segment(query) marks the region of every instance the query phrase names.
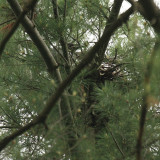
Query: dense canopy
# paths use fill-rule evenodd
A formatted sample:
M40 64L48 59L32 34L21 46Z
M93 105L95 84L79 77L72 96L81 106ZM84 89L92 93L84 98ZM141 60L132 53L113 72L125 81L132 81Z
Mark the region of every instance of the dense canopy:
M0 7L0 120L0 159L7 160L23 160L27 159L50 160L141 160L160 160L160 154L160 66L160 10L156 1L150 0L35 0L0 0Z

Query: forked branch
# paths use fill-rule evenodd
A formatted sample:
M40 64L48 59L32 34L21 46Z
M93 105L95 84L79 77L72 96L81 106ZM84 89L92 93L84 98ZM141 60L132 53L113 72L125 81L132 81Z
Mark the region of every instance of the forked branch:
M100 39L86 54L86 55L73 71L70 74L59 86L56 91L49 99L45 107L40 114L36 117L29 123L18 130L14 132L10 135L0 141L0 151L4 149L10 142L18 136L22 134L26 131L38 124L43 123L45 123L45 121L51 111L60 97L61 97L65 89L73 80L81 71L85 66L86 66L92 61L96 54L103 44L104 43L106 43L106 39L110 39L113 33L124 23L129 19L129 16L133 13L133 9L132 7L129 9L124 13L116 20L115 20L109 28L105 31Z

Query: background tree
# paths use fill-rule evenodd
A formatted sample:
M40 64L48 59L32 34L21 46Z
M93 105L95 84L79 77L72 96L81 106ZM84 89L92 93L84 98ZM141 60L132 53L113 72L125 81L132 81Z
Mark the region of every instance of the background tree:
M159 9L152 0L140 0L136 2L132 0L128 0L131 6L126 12L120 14L120 9L128 2L121 0L116 0L112 1L106 0L44 0L34 1L0 0L0 37L1 41L0 48L1 61L0 66L0 70L1 90L0 95L1 99L0 104L0 141L1 159L59 159L74 160L107 159L112 160L127 159L131 160L137 158L137 160L146 159L160 159L159 114L159 55L157 54L159 50L159 30L160 26L159 13Z

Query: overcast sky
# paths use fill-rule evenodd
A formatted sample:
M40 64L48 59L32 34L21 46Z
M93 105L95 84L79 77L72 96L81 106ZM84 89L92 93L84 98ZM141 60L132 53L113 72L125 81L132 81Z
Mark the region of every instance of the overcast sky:
M129 2L126 1L128 0L123 1L123 2L120 12L121 13L125 11L131 6ZM157 4L156 5L160 7L160 0L155 0L153 1ZM115 0L110 0L112 2Z

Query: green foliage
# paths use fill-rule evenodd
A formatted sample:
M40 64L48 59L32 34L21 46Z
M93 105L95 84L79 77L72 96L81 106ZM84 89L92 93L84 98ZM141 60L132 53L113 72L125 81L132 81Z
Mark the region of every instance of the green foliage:
M13 140L2 152L0 159L39 159L48 160L52 159L75 160L111 160L124 159L123 154L126 160L130 160L135 159L135 155L141 108L143 102L144 88L144 78L147 65L156 40L155 33L149 24L136 12L128 22L118 29L111 38L105 53L103 61L108 64L120 65L118 68L120 72L116 78L108 80L101 77L99 72L99 68L94 68L93 63L82 71L67 88L63 95L54 107L47 118L45 124L39 124ZM55 75L50 75L40 54L36 46L27 34L23 27L19 27L15 34L9 41L1 59L0 68L0 91L0 138L2 139L19 129L30 122L43 110L47 103L49 98L56 90L60 83ZM57 61L61 76L64 80L68 75L68 64L71 71L75 68L85 54L87 49L91 47L101 37L110 13L111 3L107 0L68 0L65 7L65 1L59 0L57 2L59 13L59 19L54 18L52 1L40 0L36 8L36 16L34 20L35 25L42 36L44 41ZM153 159L157 160L160 158L159 143L160 139L159 134L160 129L159 110L159 104L160 98L159 93L160 87L159 60L160 56L158 53L153 66L151 81L151 92L149 98L149 105L143 140L143 149L144 159ZM5 21L3 14L7 15L9 13L3 9L7 7L12 12L7 2L3 0L0 3L0 24ZM70 62L66 62L61 41L64 36L64 42L67 46ZM4 31L0 29L0 40L4 37L8 31ZM68 47L70 43L78 46L75 51ZM0 26L1 29L10 22ZM66 9L66 17L63 16Z

